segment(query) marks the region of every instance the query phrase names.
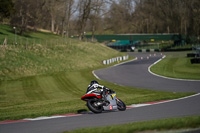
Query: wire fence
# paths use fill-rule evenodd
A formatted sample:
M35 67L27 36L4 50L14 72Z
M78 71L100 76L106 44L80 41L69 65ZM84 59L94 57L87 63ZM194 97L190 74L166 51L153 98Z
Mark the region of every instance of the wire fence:
M43 47L47 47L51 48L56 46L57 45L71 45L71 39L67 38L55 39L32 39L20 37L16 38L9 38L5 37L4 39L0 39L0 49L4 47L20 48L25 49L30 49L36 45L42 45Z

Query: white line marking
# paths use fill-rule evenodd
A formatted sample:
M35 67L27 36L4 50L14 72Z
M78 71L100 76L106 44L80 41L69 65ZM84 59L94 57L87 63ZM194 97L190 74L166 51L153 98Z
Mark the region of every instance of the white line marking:
M22 119L25 120L33 121L42 120L51 119L56 118L60 118L65 117L67 116L52 116L50 117L43 117L31 118Z
M133 108L141 107L153 105L166 103L176 101L185 99L193 97L200 95L200 93L195 94L193 95L180 98L171 100L159 101L154 103L153 101L152 104L144 104L146 103L142 104L133 104L126 107Z
M151 67L159 62L167 56L164 55L163 57L148 67L148 69L149 73L150 73L155 76L167 79L173 80L186 81L195 81L199 82L200 80L196 80L184 79L172 78L163 76L153 73L150 69Z
M141 107L150 105L152 104L133 104L126 107L132 108L134 108Z
M95 73L93 69L92 73L97 79L101 80Z
M45 116L34 118L26 118L22 120L32 121L43 120L58 118L68 117L79 116L83 114L67 114L65 115L61 115L49 116Z
M181 100L193 97L200 95L200 93L198 93L193 95L192 95L180 98L167 101L161 102L163 103L175 101Z
M176 101L185 99L193 97L200 95L200 93L199 93L189 96L184 97L176 99L170 100L165 101L152 104L152 105L166 103Z

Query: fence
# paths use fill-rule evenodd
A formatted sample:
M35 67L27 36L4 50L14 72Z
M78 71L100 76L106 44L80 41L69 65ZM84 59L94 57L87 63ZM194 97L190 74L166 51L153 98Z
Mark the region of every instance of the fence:
M181 35L177 34L132 34L128 35L95 35L95 38L100 42L115 40L133 40L148 41L163 41L176 40L180 40L181 37L182 39ZM86 38L90 38L93 36L89 35L86 35Z
M5 47L19 48L26 49L30 49L36 45L43 45L45 47L51 47L51 48L55 46L56 45L71 45L71 39L61 38L63 39L30 39L22 37L18 37L17 39L8 38L4 37L6 38L0 40L0 45L4 45L0 47L6 46Z

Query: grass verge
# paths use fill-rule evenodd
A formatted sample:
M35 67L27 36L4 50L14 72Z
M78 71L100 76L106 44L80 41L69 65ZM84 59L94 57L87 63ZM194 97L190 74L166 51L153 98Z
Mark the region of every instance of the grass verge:
M195 128L199 128L200 126L200 116L189 116L191 117L175 118L171 118L159 120L148 121L142 122L138 122L127 124L110 126L95 128L87 128L64 132L67 133L89 133L87 132L94 133L127 133L146 132L165 132L171 130L173 131L175 129L182 129Z
M64 114L74 112L75 114L79 110L83 109L87 109L84 101L81 101L80 97L85 94L87 86L94 77L92 74L92 69L87 69L89 70L72 71L57 73L58 74L36 76L23 78L17 80L3 81L0 82L0 120L9 120L27 118L32 118L42 116L47 116L57 114ZM98 81L102 84L116 91L118 97L124 101L127 105L146 102L178 98L190 95L191 93L178 93L168 92L154 91L134 88L130 87L120 86L107 82L103 81Z
M17 45L8 42L7 46L2 46L0 50L0 120L10 120L43 116L47 116L57 114L62 114L76 112L81 109L86 109L85 102L81 101L80 97L85 94L87 86L94 77L92 74L92 70L106 67L102 64L102 60L123 55L124 54L120 53L101 44L97 43L80 42L80 41L67 38L66 43L64 38L48 33L35 32L37 33L30 33L25 36L19 36L27 40L32 39L34 43L37 40L44 40L50 38L55 39L51 42L45 41L38 41L37 44L23 44L23 41ZM192 94L190 93L179 93L163 92L147 90L115 85L111 83L100 81L100 83L116 91L119 98L121 98L127 105L135 103L139 103L162 100L178 98ZM0 26L0 38L8 37L8 41L15 37L15 35L12 28L8 26ZM18 40L20 40L17 34Z
M177 52L175 53L167 53L167 54L166 58L161 61L155 65L151 67L151 71L157 74L168 77L174 78L185 79L189 79L200 80L200 64L191 64L190 61L191 58L185 57L187 56L187 52Z

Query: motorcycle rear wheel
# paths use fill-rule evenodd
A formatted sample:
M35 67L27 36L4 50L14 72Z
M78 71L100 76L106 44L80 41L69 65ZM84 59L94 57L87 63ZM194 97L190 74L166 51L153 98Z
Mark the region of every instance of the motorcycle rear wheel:
M103 106L101 105L97 105L97 102L99 101L92 99L91 99L87 101L87 106L92 112L97 113L101 113L103 110Z
M118 110L123 111L127 110L126 109L126 104L121 100L117 98L116 100L117 104L117 106Z

